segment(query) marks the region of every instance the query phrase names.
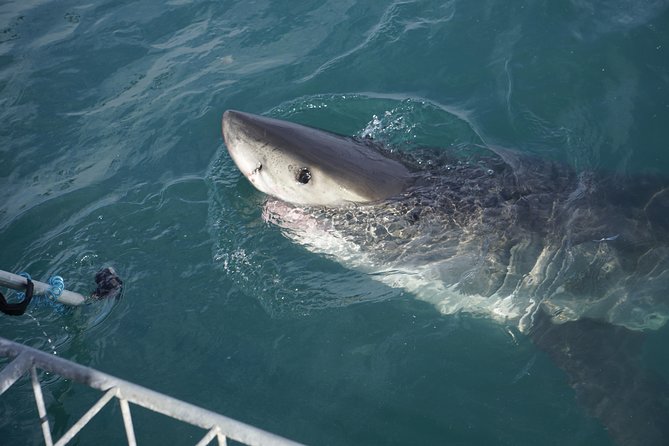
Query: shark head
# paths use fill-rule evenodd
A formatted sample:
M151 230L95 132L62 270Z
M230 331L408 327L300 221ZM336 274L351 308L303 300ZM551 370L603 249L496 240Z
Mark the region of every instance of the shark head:
M228 110L223 114L222 127L225 143L231 157L244 176L260 191L291 204L315 206L341 206L353 203L369 203L381 201L401 193L410 183L411 175L407 168L397 161L387 158L369 144L344 136L293 123L232 110Z

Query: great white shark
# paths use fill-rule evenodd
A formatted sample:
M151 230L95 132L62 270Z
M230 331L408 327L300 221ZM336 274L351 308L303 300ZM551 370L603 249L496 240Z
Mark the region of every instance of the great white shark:
M659 179L641 179L633 183L591 172L577 172L563 164L496 147L480 148L475 158L466 159L440 151L431 153L426 159L411 153L392 153L371 140L348 137L286 121L230 110L223 114L222 131L229 154L244 176L258 189L269 196L263 211L264 218L280 227L288 239L392 286L403 288L447 314L469 312L519 327L565 371L578 399L602 422L614 440L621 445L669 445L669 393L664 382L640 366L639 355L643 331L662 327L669 318L669 188Z

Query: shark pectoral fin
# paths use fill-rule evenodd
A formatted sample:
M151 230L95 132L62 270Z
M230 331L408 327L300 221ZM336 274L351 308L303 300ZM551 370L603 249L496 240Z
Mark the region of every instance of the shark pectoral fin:
M669 386L663 379L642 366L640 354L644 337L643 333L589 319L583 319L555 325L544 311L539 311L530 335L535 344L549 355L554 362L566 372L570 386L574 389L578 402L583 405L590 414L600 420L616 444L628 446L669 445Z

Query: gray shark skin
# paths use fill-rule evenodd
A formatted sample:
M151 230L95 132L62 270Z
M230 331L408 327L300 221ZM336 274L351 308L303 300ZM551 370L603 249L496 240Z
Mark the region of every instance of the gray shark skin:
M226 146L234 162L255 187L269 195L262 216L279 227L285 236L309 250L329 257L391 286L403 288L448 315L466 311L519 327L565 371L579 401L606 427L611 437L620 445L669 444L669 395L663 382L645 371L637 358L644 330L661 328L669 318L669 189L663 179L642 178L634 181L587 172L578 173L564 165L496 147L486 147L466 159L440 151L420 150L392 155L371 141L351 138L293 123L230 110L223 115L222 128Z

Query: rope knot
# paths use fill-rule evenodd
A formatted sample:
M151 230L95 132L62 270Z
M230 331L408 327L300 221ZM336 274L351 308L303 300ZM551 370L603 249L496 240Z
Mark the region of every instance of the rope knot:
M60 297L62 293L65 288L63 278L60 276L51 276L47 282L50 286L49 290L44 294L52 300L56 301Z

